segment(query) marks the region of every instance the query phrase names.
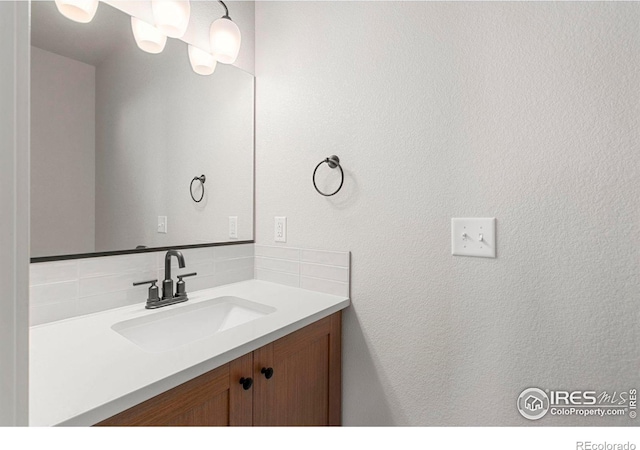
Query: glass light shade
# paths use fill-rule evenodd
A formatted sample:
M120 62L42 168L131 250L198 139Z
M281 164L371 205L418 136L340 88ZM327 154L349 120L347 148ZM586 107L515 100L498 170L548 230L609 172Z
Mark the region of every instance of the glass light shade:
M181 38L185 33L189 23L190 15L190 3L188 0L184 1L172 0L152 0L151 4L156 27L167 36L175 38Z
M189 58L192 68L194 72L200 75L211 75L214 71L216 67L217 63L216 59L209 53L191 45L188 45L188 50Z
M131 16L131 24L135 40L139 48L144 51L149 53L156 54L162 52L166 43L167 37L155 27L141 20Z
M98 0L55 0L56 6L60 13L69 19L81 23L89 23L94 18L98 5Z
M241 34L237 25L229 19L225 18L220 18L212 23L210 30L210 39L211 51L214 57L220 62L226 64L232 64L236 59L240 48L241 40Z

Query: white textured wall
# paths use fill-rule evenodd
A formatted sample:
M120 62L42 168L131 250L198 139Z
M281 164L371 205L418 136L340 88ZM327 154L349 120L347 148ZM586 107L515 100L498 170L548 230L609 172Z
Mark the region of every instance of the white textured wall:
M31 257L95 252L95 67L32 46L31 53L31 251Z
M96 77L96 251L131 249L139 245L153 247L229 241L228 216L238 216L238 240L253 239L253 77L237 68L221 64L211 76L205 77L195 74L189 65L185 43L170 38L161 56L144 53L134 45L125 46L97 66ZM202 203L195 203L188 194L191 179L206 174L206 193ZM168 234L157 233L157 216L168 216ZM200 193L197 181L194 185L194 194Z
M256 11L257 130L256 135L257 244L272 244L274 215L288 216L288 245L352 251L352 305L344 320L344 424L358 425L638 425L627 417L617 419L548 417L529 423L516 412L516 398L524 388L626 390L640 385L639 363L640 259L640 4L628 2L590 3L257 2ZM450 256L450 218L495 216L498 220L498 259ZM332 153L339 154L346 172L345 188L335 197L323 198L314 191L310 179L315 164Z

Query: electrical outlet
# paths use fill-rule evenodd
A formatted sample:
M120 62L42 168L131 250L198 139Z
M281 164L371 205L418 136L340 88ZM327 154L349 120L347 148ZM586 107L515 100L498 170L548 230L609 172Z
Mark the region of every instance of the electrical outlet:
M157 228L157 232L160 233L166 234L168 230L167 229L167 216L158 216Z
M275 221L274 238L276 242L286 242L286 217L275 217Z
M229 216L229 238L232 239L237 239L238 237L238 229L237 231L238 220L237 216Z

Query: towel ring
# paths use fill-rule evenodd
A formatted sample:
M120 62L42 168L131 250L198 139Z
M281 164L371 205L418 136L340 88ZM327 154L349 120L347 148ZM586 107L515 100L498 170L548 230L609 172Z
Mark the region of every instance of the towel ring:
M202 201L205 193L205 189L204 184L206 180L206 178L204 174L199 177L194 177L191 182L190 187L190 194L194 202L198 203ZM199 200L196 200L196 199L193 194L193 183L196 181L200 181L200 182L202 186L202 194Z
M314 187L318 193L326 197L335 195L342 188L344 181L344 173L340 163L338 156L332 155L319 163L316 167L313 173L312 179ZM341 181L339 187L332 193L328 194L324 193L318 189L315 179L317 170L323 163L327 163L328 166L332 169L339 168L341 173Z

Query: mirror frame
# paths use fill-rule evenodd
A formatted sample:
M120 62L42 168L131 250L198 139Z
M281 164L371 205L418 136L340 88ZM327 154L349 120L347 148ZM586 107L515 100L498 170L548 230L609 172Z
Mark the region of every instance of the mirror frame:
M236 241L186 245L181 245L165 247L158 247L139 249L135 249L125 250L75 254L61 255L41 257L34 257L30 258L30 263L36 263L76 259L81 259L99 257L122 255L141 253L160 252L174 249L179 250L198 248L248 244L254 244L256 240L246 240L244 241ZM255 233L255 220L253 233ZM255 200L255 189L254 191L254 202Z

